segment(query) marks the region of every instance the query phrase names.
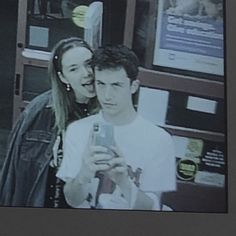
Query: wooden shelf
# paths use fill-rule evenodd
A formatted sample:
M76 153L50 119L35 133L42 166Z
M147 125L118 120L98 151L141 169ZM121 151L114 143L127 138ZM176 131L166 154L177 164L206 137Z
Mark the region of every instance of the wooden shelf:
M182 127L167 125L163 125L159 127L161 127L163 128L173 135L186 137L190 137L200 139L209 140L217 142L224 142L225 140L225 136L223 133L208 131L204 130L194 129Z
M141 85L144 86L161 89L177 91L184 92L210 98L224 98L224 84L223 82L207 80L188 76L177 75L169 73L161 72L143 68L140 68L139 79L141 81Z

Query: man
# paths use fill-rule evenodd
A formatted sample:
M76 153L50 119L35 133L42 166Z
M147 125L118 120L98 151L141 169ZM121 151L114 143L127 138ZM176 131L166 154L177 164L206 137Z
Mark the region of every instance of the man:
M91 207L115 209L134 209L157 210L161 209L160 199L162 191L170 191L175 190L176 185L175 174L175 159L172 139L168 133L139 116L134 108L132 101L132 97L137 91L139 87L139 82L137 79L139 62L135 54L125 46L109 46L97 50L92 59L95 75L95 85L98 99L101 106L101 112L97 115L74 122L70 125L66 131L64 156L61 167L56 175L66 182L64 189L65 196L68 204L74 207ZM109 147L94 144L93 139L94 135L91 131L95 123L111 124L114 129L114 144ZM107 179L112 180L113 189L105 192L98 188L101 184L103 178L98 179L99 174Z
M169 14L182 15L196 15L198 10L199 5L198 0L169 0L169 5L171 6L167 9L167 13Z
M217 20L222 20L223 14L223 1L221 0L199 0L200 7L199 8L199 12L198 14L203 17L206 16L207 18L211 18Z

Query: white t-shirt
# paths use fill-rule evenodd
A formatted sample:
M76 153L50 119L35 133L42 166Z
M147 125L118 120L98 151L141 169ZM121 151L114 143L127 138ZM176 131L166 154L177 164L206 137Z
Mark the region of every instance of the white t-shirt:
M151 194L161 192L172 191L176 190L175 164L175 157L173 141L171 137L167 132L141 117L139 114L134 121L126 125L114 126L114 138L117 145L121 151L126 161L126 163L131 169L134 175L132 181L138 181L140 190ZM88 143L89 138L89 134L95 122L105 122L100 111L99 114L82 119L74 122L68 126L65 136L64 147L64 155L61 166L56 176L67 182L70 179L74 179L80 170L82 159L82 155ZM95 178L91 185L90 192L92 196L96 193L98 182ZM114 196L119 196L116 190ZM141 169L141 175L137 174ZM89 206L85 204L81 207Z

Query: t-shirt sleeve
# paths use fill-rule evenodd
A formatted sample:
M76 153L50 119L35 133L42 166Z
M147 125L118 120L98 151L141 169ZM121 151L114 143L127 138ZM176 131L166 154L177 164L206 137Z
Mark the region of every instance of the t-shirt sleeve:
M70 179L71 179L75 178L79 171L81 167L81 165L82 155L85 148L85 144L87 139L87 134L83 132L83 129L75 122L68 126L67 131L66 129L65 136L63 146L63 159L60 167L56 175L59 178L66 182Z
M172 191L176 190L176 170L175 155L174 144L172 138L168 133L164 131L159 140L159 145L158 142L154 151L153 149L153 155L151 160L147 163L143 172L143 177L141 181L141 190L148 192L161 192Z

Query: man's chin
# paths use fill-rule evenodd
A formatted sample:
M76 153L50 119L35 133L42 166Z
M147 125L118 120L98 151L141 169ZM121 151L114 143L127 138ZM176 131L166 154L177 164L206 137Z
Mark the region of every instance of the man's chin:
M112 108L102 107L102 111L106 114L110 115L114 115L118 113L117 112L116 110Z

